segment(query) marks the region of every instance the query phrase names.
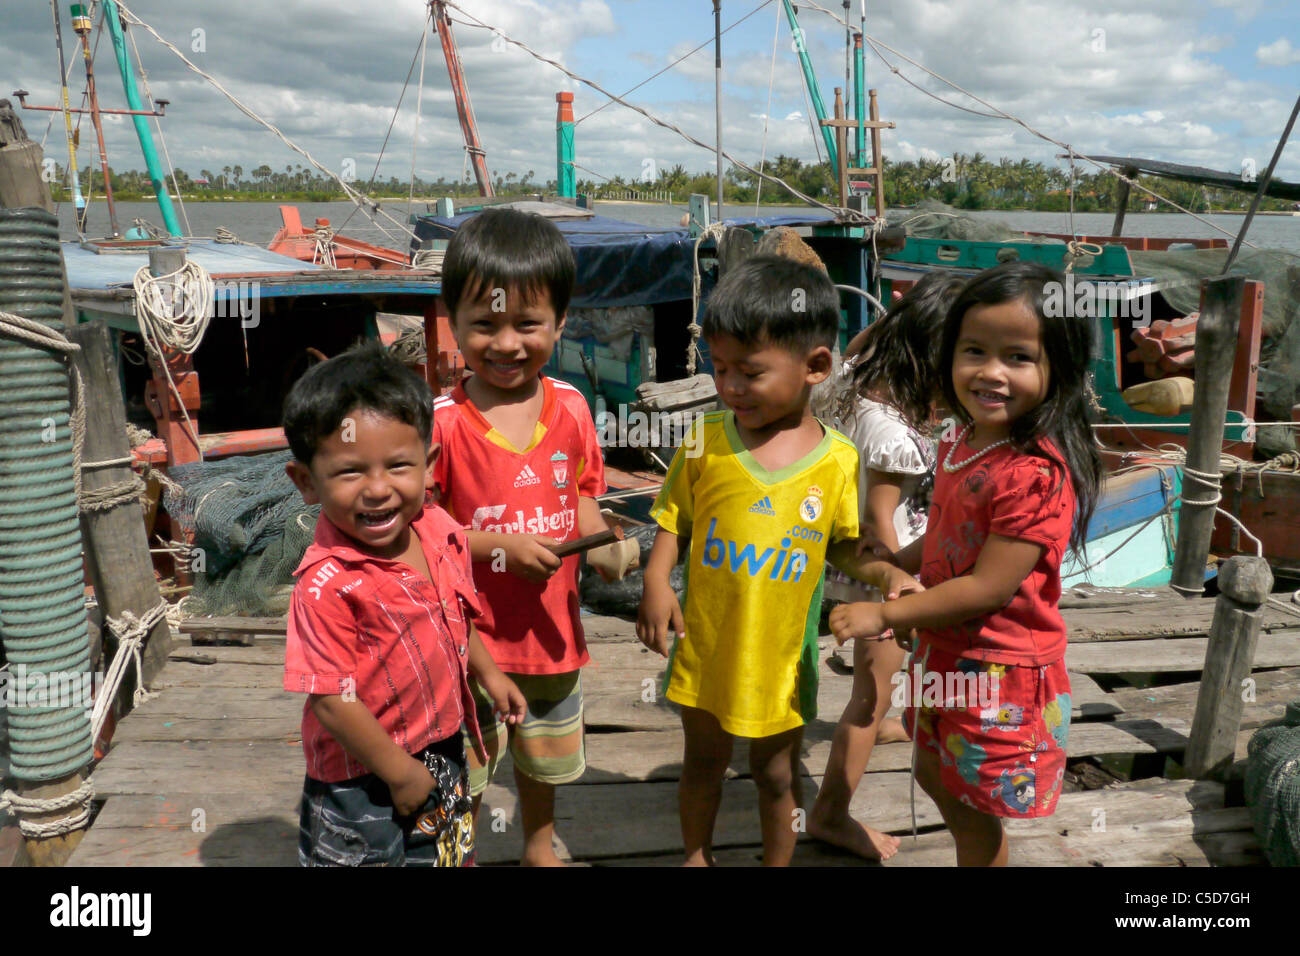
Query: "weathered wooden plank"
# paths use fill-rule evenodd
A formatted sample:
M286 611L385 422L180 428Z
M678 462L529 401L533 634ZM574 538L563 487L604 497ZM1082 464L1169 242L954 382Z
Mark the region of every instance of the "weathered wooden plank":
M188 660L177 660L174 656L155 684L155 691L185 691L191 693L198 689L208 693L219 692L223 688L257 687L270 689L283 687L283 668L262 664L209 663L205 664L193 663Z
M170 741L134 740L116 744L94 773L97 795L177 793L257 795L271 793L291 793L300 791L305 773L301 741L240 741L226 740Z
M170 658L177 660L223 663L233 663L283 668L285 655L285 643L281 642L266 642L251 646L192 645L173 648Z
M73 866L112 865L135 866L192 866L207 865L280 866L295 865L300 783L293 793L200 795L182 794L112 796L107 802L71 860Z
M1300 666L1278 670L1255 672L1250 679L1254 685L1250 688L1253 699L1245 702L1241 723L1242 729L1258 728L1267 722L1281 717L1288 702L1300 697ZM1163 720L1170 716L1190 722L1199 688L1199 681L1145 689L1135 688L1117 688L1112 694L1131 717Z
M138 719L124 721L114 734L114 742L210 740L240 740L245 741L268 740L300 740L301 712L267 717L245 718L191 718L179 715L161 715L152 717L135 715Z
M1208 644L1208 638L1177 638L1162 640L1135 640L1122 643L1102 642L1070 645L1065 656L1069 670L1097 674L1139 672L1163 672L1200 671L1204 663ZM1300 631L1291 630L1260 635L1255 655L1254 668L1300 666Z
M680 852L681 842L675 782L646 782L558 788L556 803L556 828L574 859L633 854ZM910 826L908 795L909 778L907 773L868 774L856 793L850 808L856 818L878 829L901 830ZM495 783L486 791L478 834L480 862L509 862L519 857L521 840L516 797L510 789ZM716 846L760 843L756 789L750 780L732 780L723 782L723 796L715 830ZM919 826L941 822L933 803L918 789L916 807ZM815 787L813 778L803 777L805 805L811 806ZM497 809L505 831L497 832L489 825Z
M1069 607L1062 603L1061 610L1066 624L1069 643L1203 636L1208 634L1213 614L1214 600L1210 598L1176 599L1162 593L1156 598L1146 597L1148 591L1134 590L1134 599L1126 603L1117 595L1106 595L1098 605L1080 601ZM1300 618L1270 603L1265 605L1260 614L1262 633L1293 631L1300 627Z
M217 617L194 617L184 619L179 628L180 632L194 635L220 633L279 635L282 639L286 633L287 619L282 617L215 616Z

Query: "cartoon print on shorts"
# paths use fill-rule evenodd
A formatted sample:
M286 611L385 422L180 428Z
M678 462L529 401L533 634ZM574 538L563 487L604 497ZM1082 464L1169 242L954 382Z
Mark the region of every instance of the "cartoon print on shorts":
M1072 712L1072 703L1070 694L1064 693L1056 696L1043 710L1044 723L1059 747L1066 748Z
M1056 793L1062 783L1065 770L1064 766L1060 766L1056 771L1053 781L1046 792L1044 799L1044 806L1050 806Z
M977 743L972 743L960 734L949 734L940 753L941 759L944 764L956 767L958 773L964 781L972 785L978 784L979 770L987 756L985 749Z
M1006 732L1010 732L1020 727L1024 721L1024 707L1014 704L1006 704L1000 707L985 708L980 711L981 723L981 731L985 732L994 729Z
M1003 770L989 795L1001 799L1011 811L1018 813L1027 813L1033 806L1035 794L1035 771L1027 767L1017 766L1010 770Z

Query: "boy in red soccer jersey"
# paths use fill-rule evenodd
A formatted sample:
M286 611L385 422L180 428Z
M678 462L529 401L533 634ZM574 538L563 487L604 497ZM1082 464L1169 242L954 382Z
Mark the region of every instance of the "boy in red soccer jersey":
M424 503L437 448L430 445L432 395L427 385L376 344L353 350L311 369L295 384L285 403L284 429L294 456L286 470L307 503L322 505L313 540L299 566L288 618L284 688L308 694L301 727L307 770L300 815L299 858L303 865L473 865L473 828L461 723L469 725L473 748L482 750L468 678L471 674L492 699L496 713L512 724L522 718L526 704L518 689L497 669L470 620L480 615L464 532L441 507Z
M580 670L589 660L579 615L577 555L560 560L550 549L556 544L607 529L596 498L606 490L600 446L586 400L576 388L540 374L562 333L575 270L572 254L558 230L545 219L507 208L481 212L458 230L448 246L442 269L443 296L450 311L458 345L473 375L451 393L436 400L434 441L442 445L433 476L444 506L466 529L484 612L479 628L490 654L528 699L527 715L508 731L524 834L523 865L559 865L553 845L555 786L575 780L585 771ZM500 757L503 725L491 717L491 705L481 694L479 715L489 762L483 767L471 758L470 775L475 814ZM607 576L621 577L637 551L630 541L587 552L588 563Z

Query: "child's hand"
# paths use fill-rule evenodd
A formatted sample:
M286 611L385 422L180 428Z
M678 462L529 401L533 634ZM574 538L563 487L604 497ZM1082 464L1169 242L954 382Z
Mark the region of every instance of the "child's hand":
M521 723L525 718L527 710L527 701L515 683L499 671L493 675L487 675L478 679L481 688L492 699L496 716L507 724L514 725Z
M860 535L857 542L856 556L860 557L869 553L880 560L896 564L896 554L877 537L871 529L864 524L860 528Z
M684 620L677 596L666 582L654 582L647 579L638 613L636 629L637 637L647 647L665 657L669 654L668 632L673 630L679 637L684 636Z
M858 639L885 639L889 630L883 619L883 604L874 602L859 602L848 604L840 604L833 608L829 617L829 623L838 645L843 645L847 640Z
M912 575L893 564L881 561L870 566L877 586L884 596L885 600L895 600L904 594L913 593L918 593L924 590L924 586Z
M605 581L621 581L629 570L639 566L640 545L631 537L586 551L586 562L599 573Z
M549 579L563 565L563 560L555 555L551 549L557 539L544 535L508 535L502 546L505 553L507 571L532 582L541 583Z
M418 760L410 757L409 766L405 767L401 778L388 782L395 812L398 816L409 816L419 811L435 786L435 782L426 767Z

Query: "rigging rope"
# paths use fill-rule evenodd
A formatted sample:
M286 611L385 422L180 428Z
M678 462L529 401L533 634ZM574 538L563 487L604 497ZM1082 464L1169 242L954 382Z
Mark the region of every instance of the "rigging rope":
M577 82L583 83L621 105L642 115L656 125L675 133L694 145L721 155L737 167L780 186L802 201L830 212L841 221L864 224L869 223L869 218L855 210L830 205L810 197L780 178L761 171L736 158L726 151L710 145L687 133L678 126L658 118L647 110L611 93L594 81L573 72L558 62L539 53L523 42L506 35L498 29L478 19L450 0L445 0L445 6L454 10L471 19L454 21L464 25L492 31L503 40L522 49L536 59L553 67Z
M151 26L119 1L118 7L124 19L145 29L160 43L172 51L188 68L208 81L244 114L272 132L288 147L305 158L309 164L339 184L348 198L371 217L376 227L388 234L387 229L375 219L373 214L381 215L409 236L415 239L415 234L407 224L401 222L383 209L380 203L354 189L337 174L320 163L304 148L293 142L276 126L260 116L236 97L212 76L191 62L176 46L165 39Z

